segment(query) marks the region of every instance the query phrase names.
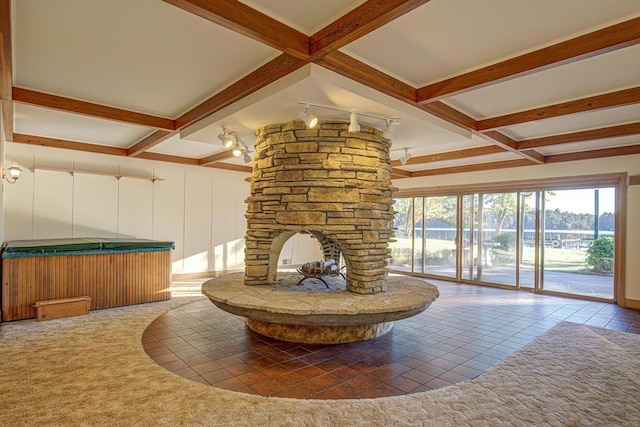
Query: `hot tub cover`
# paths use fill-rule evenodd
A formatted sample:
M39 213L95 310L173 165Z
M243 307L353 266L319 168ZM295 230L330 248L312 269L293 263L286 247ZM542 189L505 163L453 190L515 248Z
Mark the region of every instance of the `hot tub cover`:
M5 244L2 250L2 258L14 258L40 256L71 255L99 254L103 253L136 252L166 251L174 249L174 242L166 241L160 241L145 239L121 238L110 239L92 238L66 238L64 239L22 240L11 241Z

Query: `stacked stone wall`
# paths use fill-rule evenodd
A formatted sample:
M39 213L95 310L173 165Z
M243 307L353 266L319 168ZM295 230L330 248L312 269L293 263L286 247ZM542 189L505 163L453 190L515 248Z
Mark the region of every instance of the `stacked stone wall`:
M318 232L337 243L345 261L347 289L359 293L374 293L383 291L387 273L388 243L393 234L393 188L391 180L390 141L382 137L381 132L371 126L361 125L361 132L348 132L348 124L343 122L324 122L314 129L306 129L302 120L266 126L257 131L253 172L248 180L251 184L251 192L247 200L247 227L245 257L245 285L275 283L277 260L283 243L296 232L306 230L317 236Z

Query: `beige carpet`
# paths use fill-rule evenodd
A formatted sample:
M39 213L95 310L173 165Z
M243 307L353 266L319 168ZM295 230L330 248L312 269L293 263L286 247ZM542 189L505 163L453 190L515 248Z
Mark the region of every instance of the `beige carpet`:
M195 300L191 297L165 302L93 312L88 316L39 323L30 321L0 325L0 426L45 425L120 425L124 426L197 425L226 426L448 426L553 425L570 426L609 425L632 426L640 419L640 336L609 331L567 323L560 324L490 371L471 381L435 391L404 396L366 400L304 400L268 398L226 391L181 378L156 365L144 352L140 343L142 333L147 325L162 312Z

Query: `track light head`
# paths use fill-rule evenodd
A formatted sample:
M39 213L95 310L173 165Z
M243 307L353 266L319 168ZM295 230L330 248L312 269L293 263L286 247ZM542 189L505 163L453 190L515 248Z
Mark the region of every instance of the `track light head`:
M223 127L223 133L219 134L218 137L222 144L226 149L230 148L236 143L236 139L233 133L229 132L226 128Z
M352 111L350 117L350 122L348 127L348 131L351 132L360 132L360 125L358 124L358 120L357 115L355 111Z
M394 130L398 123L396 118L392 118L392 119L386 121L387 128L384 132L382 136L387 139L392 139L393 137Z
M318 119L315 115L308 112L309 106L309 104L305 104L305 106L304 110L299 113L299 117L306 122L305 123L305 124L307 128L314 128L318 123Z
M243 158L243 159L245 163L249 163L253 160L252 159L249 155L247 151L244 151Z
M406 148L403 150L405 151L405 155L399 158L399 160L402 165L406 165L409 160L412 156L411 155L408 151L410 149Z
M240 157L243 153L244 149L243 151L236 143L236 145L233 149L232 154L234 157Z

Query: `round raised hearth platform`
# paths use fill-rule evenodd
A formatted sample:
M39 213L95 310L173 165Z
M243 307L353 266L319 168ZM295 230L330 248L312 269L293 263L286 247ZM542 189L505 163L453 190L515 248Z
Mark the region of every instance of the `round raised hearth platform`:
M218 307L228 312L247 318L247 325L254 331L269 337L285 341L320 344L338 344L371 339L390 331L394 321L414 316L425 310L439 295L437 287L421 280L405 276L388 276L386 283L386 291L374 294L359 294L347 291L344 280L338 276L325 278L328 288L321 281L308 280L297 286L301 276L295 273L279 272L275 285L245 285L242 273L226 275L204 282L202 292Z

